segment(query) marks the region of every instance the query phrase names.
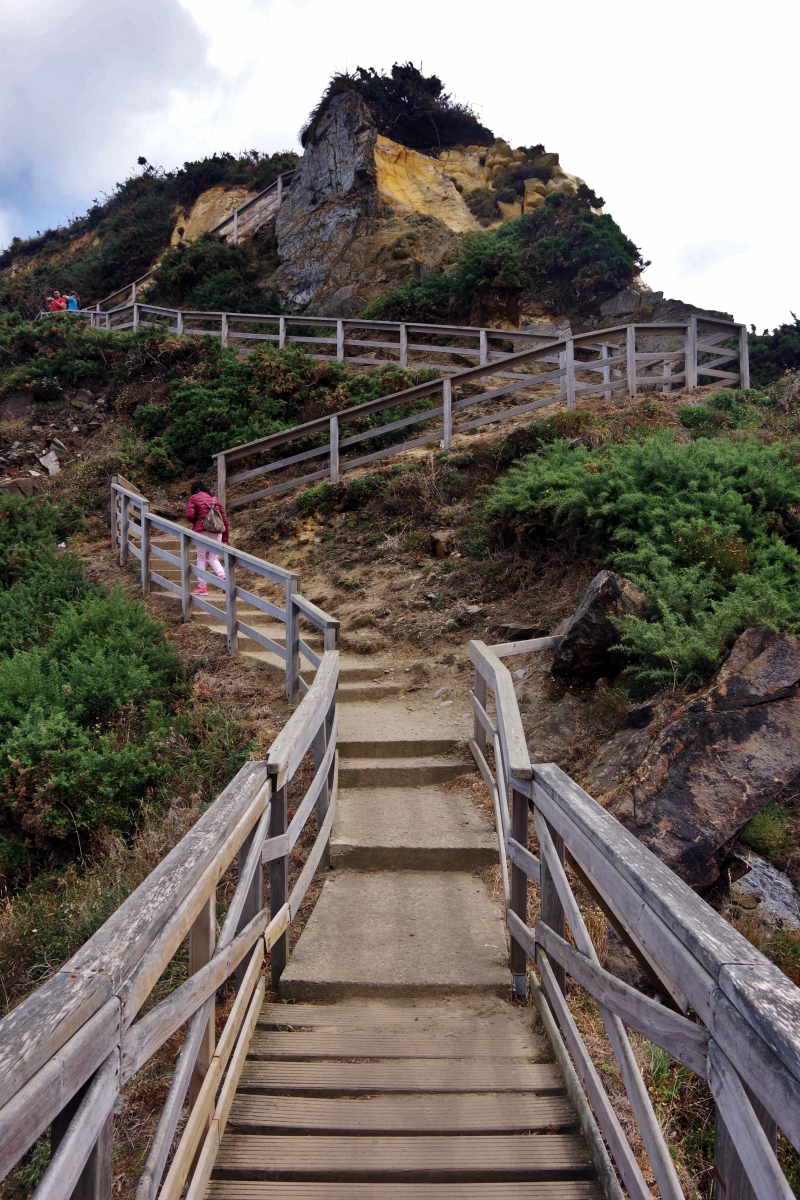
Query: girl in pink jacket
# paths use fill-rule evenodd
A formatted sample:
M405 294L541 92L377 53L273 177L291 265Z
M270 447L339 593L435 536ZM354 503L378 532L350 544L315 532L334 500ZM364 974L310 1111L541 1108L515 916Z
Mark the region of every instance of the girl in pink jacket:
M193 530L212 540L227 544L229 538L229 525L227 516L217 497L213 495L202 480L196 480L191 486L190 496L186 509L186 516L193 524ZM208 569L214 572L221 580L225 580L225 572L218 556L202 545L196 543L197 567L202 570L206 570L206 561L208 557ZM204 530L203 525L212 507L216 508L224 523L224 531L215 533ZM207 595L207 585L205 579L200 579L193 595Z

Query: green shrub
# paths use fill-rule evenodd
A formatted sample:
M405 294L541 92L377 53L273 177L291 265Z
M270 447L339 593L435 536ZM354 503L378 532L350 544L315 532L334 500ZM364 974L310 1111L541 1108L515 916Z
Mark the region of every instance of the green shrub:
M351 91L363 97L380 133L403 145L417 150L435 152L450 147L467 144L490 146L494 141L494 134L481 124L470 108L456 102L444 92L441 80L435 76L425 77L411 62L404 64L394 64L389 75L360 67L352 74L344 72L334 74L328 87L301 132L301 142L304 147L314 140L319 122L334 96Z
M245 186L255 191L265 189L282 171L295 166L298 157L290 151L264 156L254 150L236 157L230 154L214 155L167 174L140 160L141 173L125 180L103 204L96 202L87 214L62 227L26 240L16 238L0 256L0 271L13 265L27 269L0 276L0 310L13 311L30 318L43 308L46 296L54 287L63 292L75 289L83 305L89 305L147 272L170 244L171 233L180 219L181 209L189 210L201 193L212 187ZM74 244L77 239L84 239L77 249Z
M273 294L265 295L259 281L276 269L278 262L272 242L246 242L236 245L212 234L205 234L190 244L179 243L165 253L155 273L152 288L147 290L147 303L196 311L252 312L257 313L276 312Z
M756 334L754 325L749 336L749 357L752 381L759 386L766 386L776 381L785 373L800 370L800 321L792 312L792 323L785 323L772 331L764 330L762 335Z
M465 239L453 266L445 272L435 272L420 280L409 280L366 307L364 315L371 319L416 320L436 323L469 319L476 305L503 294L518 299L527 296L557 313L590 308L625 287L646 265L637 249L610 216L591 211L603 203L583 184L575 197L552 194L538 210Z
M480 518L515 531L523 539L555 525L577 537L610 565L643 586L651 605L647 619L627 618L620 638L631 658L633 674L656 683L707 679L737 635L748 625L763 624L775 629L796 629L800 620L800 555L793 545L800 481L796 447L766 446L754 439L702 438L684 446L666 432L637 443L609 444L594 451L557 441L524 460L493 487L482 502Z
M769 859L784 855L792 847L788 829L788 813L774 799L750 820L740 835L740 839L758 853Z
M760 423L760 415L755 405L764 399L756 393L737 393L724 390L708 396L704 403L695 405L680 405L677 409L677 415L683 426L688 429L699 430L707 434L720 430L740 429Z

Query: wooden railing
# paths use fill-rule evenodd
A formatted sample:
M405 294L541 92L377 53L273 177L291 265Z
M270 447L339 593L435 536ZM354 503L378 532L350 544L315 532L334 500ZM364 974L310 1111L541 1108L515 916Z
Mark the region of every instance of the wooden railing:
M222 500L230 488L268 473L292 471L292 475L267 488L234 494L226 500L229 509L326 478L336 483L342 473L415 447L438 442L448 450L454 436L561 402L573 409L577 398L601 394L608 400L621 392L634 396L647 387L668 393L673 386L695 388L701 378L733 386L749 387L747 333L744 325L693 317L687 324L631 325L556 339L538 333L395 325L399 341L369 344L387 349L408 349L407 331L435 331L464 340L477 335L479 363L436 379L242 445L227 448L217 454L217 492ZM389 436L394 444L343 460L342 453L357 445ZM347 328L363 329L368 323L338 321L336 325L337 357L344 358ZM529 341L529 349L489 353L490 340ZM409 406L408 414L382 425L371 423L375 413ZM421 423L430 431L410 440L394 441L397 431ZM315 457L327 458L327 465L316 471L294 474L296 466ZM271 457L276 449L293 442L305 443L304 449L287 457ZM254 463L264 454L271 459L230 475L229 464L243 460ZM481 381L485 390L453 399L453 390ZM479 406L482 415L457 424L453 420L462 411ZM529 393L523 403L507 407L507 398L525 388ZM434 395L435 407L421 407L418 402ZM356 430L343 437L341 428L349 422ZM452 356L455 350L451 345L440 352ZM455 351L461 357L467 352L461 347ZM432 346L414 347L429 352Z
M325 651L336 649L339 623L299 593L299 577L283 568L152 513L149 502L126 480L113 475L111 485L111 546L119 552L120 565L126 565L133 558L139 561L142 592L147 596L153 583L180 598L184 620L188 620L193 607L226 624L229 655L237 653L239 636L248 638L285 663L287 699L294 703L308 686L301 676L301 656L314 668L319 668L321 659L301 637L301 620L322 632ZM238 607L242 602L282 623L285 630L283 646L243 620ZM190 559L193 545L218 555L224 565L225 580L199 567ZM253 583L248 587L242 586L249 577L270 581L282 590L283 607L255 593ZM176 538L180 551L176 554L153 542L154 533ZM159 561L168 563L181 571L179 584L157 571ZM205 581L213 590L205 596L193 594L194 579ZM224 602L224 608L217 608L210 601L215 595Z
M284 192L290 188L296 173L293 169L283 173L265 189L218 224L208 232L230 238L235 246L240 238L252 233L274 215L281 205ZM106 307L125 302L136 303L137 291L151 281L157 268L155 267L142 276L118 289L96 303L94 308L83 311L99 313Z
M517 993L524 994L528 960L535 964L527 979L577 1110L606 1195L622 1200L620 1181L632 1200L649 1200L651 1193L565 999L567 974L596 1000L662 1200L680 1200L684 1194L625 1029L634 1030L708 1082L716 1105L714 1165L717 1195L732 1200L790 1200L792 1193L776 1156L777 1129L800 1151L800 989L554 764L531 764L511 676L501 659L555 648L561 639L547 638L492 647L475 640L469 647L476 678L471 700L476 723L470 745L494 802L511 962ZM583 887L650 976L661 1000L649 998L602 968L573 891L571 880ZM539 911L532 928L528 924L528 880L539 887ZM537 857L527 848L531 813L541 855ZM494 774L487 762L487 745L493 749Z
M0 1180L50 1125L52 1157L34 1195L37 1200L67 1200L75 1194L90 1200L109 1200L112 1194L111 1160L114 1104L121 1090L183 1025L189 1025L136 1193L137 1200L153 1200L158 1190L188 1091L191 1110L159 1196L177 1200L191 1174L187 1197L202 1198L264 994L263 959L269 950L274 987L287 961L289 927L326 852L335 813L338 783L336 690L339 652L326 649L311 687L262 762L249 762L164 860L71 960L0 1022ZM148 997L188 935L189 979L147 1010ZM315 810L317 838L290 892L288 862L302 830ZM238 993L218 1043L215 1038L214 992L235 973ZM314 779L287 822L287 788L313 746ZM238 882L218 936L216 932L216 888L238 854ZM269 863L269 905L263 907L262 866Z

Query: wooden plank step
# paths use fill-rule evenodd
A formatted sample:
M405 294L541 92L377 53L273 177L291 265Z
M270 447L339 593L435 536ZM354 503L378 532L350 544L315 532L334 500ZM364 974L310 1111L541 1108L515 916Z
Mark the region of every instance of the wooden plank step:
M562 1134L519 1136L345 1136L341 1137L225 1134L214 1167L215 1178L246 1179L354 1181L375 1182L409 1181L488 1182L495 1180L519 1181L594 1178L594 1167L585 1142L580 1135Z
M236 1181L211 1179L206 1192L206 1200L602 1200L603 1193L598 1184L590 1181L575 1181L473 1184L415 1184L298 1182Z
M533 1056L539 1048L534 1035L526 1036L521 1030L500 1032L494 1037L476 1034L471 1037L442 1034L365 1032L361 1033L312 1031L288 1032L256 1031L251 1041L248 1056L263 1059L390 1059L405 1058L426 1059L525 1058Z
M441 1007L386 1005L334 1004L330 1005L299 1003L290 1004L264 1003L256 1026L261 1030L272 1029L290 1031L313 1029L359 1031L381 1029L387 1032L412 1029L416 1033L429 1029L446 1032L456 1029L474 1033L479 1023L481 1030L509 1029L509 1012L491 1005L472 1009L463 1006ZM524 1021L514 1021L511 1028L517 1027L525 1033Z
M239 1133L298 1132L337 1134L378 1133L484 1133L564 1132L578 1127L577 1115L570 1102L564 1097L539 1097L526 1094L489 1094L376 1096L369 1099L325 1099L305 1097L270 1097L237 1093L228 1121Z
M247 1059L239 1084L240 1091L330 1096L366 1093L526 1092L561 1096L565 1091L563 1079L554 1064L534 1064L517 1060L426 1060L414 1059L377 1062L266 1062Z

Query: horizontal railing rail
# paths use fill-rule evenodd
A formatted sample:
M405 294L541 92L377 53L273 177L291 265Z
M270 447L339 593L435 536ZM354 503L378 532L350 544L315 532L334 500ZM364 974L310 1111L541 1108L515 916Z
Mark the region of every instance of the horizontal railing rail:
M151 512L149 501L121 476L111 477L111 547L118 552L121 566L137 559L143 594L147 596L153 583L180 599L184 621L189 619L193 608L220 621L226 626L228 653L237 654L240 637L246 637L284 664L287 698L294 703L308 686L301 674L301 657L317 669L320 659L301 636L301 620L322 634L324 650L335 649L340 623L299 594L299 577L290 571ZM242 612L242 604L255 613L265 613L282 626L282 642L254 627ZM192 546L219 556L224 568L225 580L191 562ZM276 585L281 591L282 606L255 592L255 585L243 586L243 573ZM157 568L165 562L179 571L179 581L168 578ZM176 540L174 553L153 540L158 535ZM193 580L203 581L211 590L199 595L193 589Z
M66 1200L74 1194L105 1200L110 1196L113 1111L120 1091L182 1026L188 1027L136 1193L138 1200L155 1200L188 1092L191 1111L159 1195L179 1198L191 1172L188 1196L202 1197L264 994L261 966L270 951L272 983L276 986L288 958L288 932L318 867L326 861L338 790L336 687L340 662L333 641L338 623L289 589L286 607L325 629L325 646L309 689L262 762L247 762L220 796L142 884L66 964L0 1022L0 1180L44 1132L51 1126L51 1160L34 1194L37 1200ZM151 529L185 530L148 513L147 500L115 481L112 487L112 525L117 539L130 539L132 507L139 506L141 546ZM188 936L189 979L162 998L152 996L153 989ZM218 1044L215 1040L214 999L217 988L235 974L238 992ZM316 838L290 891L288 862L311 815L316 814ZM216 930L216 892L221 879L238 855L238 880L218 936ZM313 756L313 777L288 822L288 790L307 756ZM294 584L296 576L234 551L232 559L270 579ZM269 903L263 906L262 863L269 866Z
M632 396L649 387L668 393L673 386L696 388L699 375L712 375L717 382L749 387L746 328L736 324L693 318L686 324L627 325L580 335L552 338L538 332L516 333L451 328L451 334L479 336L478 364L455 370L439 378L242 445L227 448L217 453L217 492L226 498L229 488L262 475L286 471L317 456L328 460L321 469L293 474L268 487L232 495L227 502L231 509L267 496L326 479L337 483L342 473L416 447L438 442L444 450L450 448L455 436L562 402L573 409L578 398L602 394L607 401L622 391ZM367 419L382 411L416 405L432 396L441 400L433 407L422 407L388 423L375 425ZM390 437L391 444L344 460L341 453L363 442ZM271 459L230 476L229 464L269 453ZM488 352L491 339L529 342L526 348ZM420 423L429 431L404 442L395 437L399 430ZM352 324L360 329L365 323L336 321L338 354L347 343L344 327ZM305 448L290 456L273 457L274 450L291 442L306 443ZM462 410L478 407L484 411L475 419L454 423ZM507 407L506 399L523 390L522 403ZM735 358L740 371L718 369ZM357 431L342 437L342 426L354 424ZM462 389L468 384L468 393L454 399L454 389ZM479 381L486 389L474 395L471 389Z
M501 659L554 649L562 639L553 637L488 647L476 640L469 647L475 674L471 703L475 718L471 748L494 802L511 966L518 994L526 992L526 977L574 1101L607 1196L621 1197L620 1180L630 1197L647 1200L651 1194L625 1132L566 1001L567 974L596 1000L661 1198L680 1200L684 1192L625 1029L637 1032L708 1082L716 1105L714 1172L724 1195L769 1200L793 1195L777 1159L777 1129L800 1151L800 989L606 811L554 764L531 764L511 676ZM572 888L582 886L647 971L665 1002L650 998L603 969ZM539 914L531 930L528 923L528 881L539 887ZM537 858L528 847L530 813L541 853ZM529 959L537 969L527 973Z

